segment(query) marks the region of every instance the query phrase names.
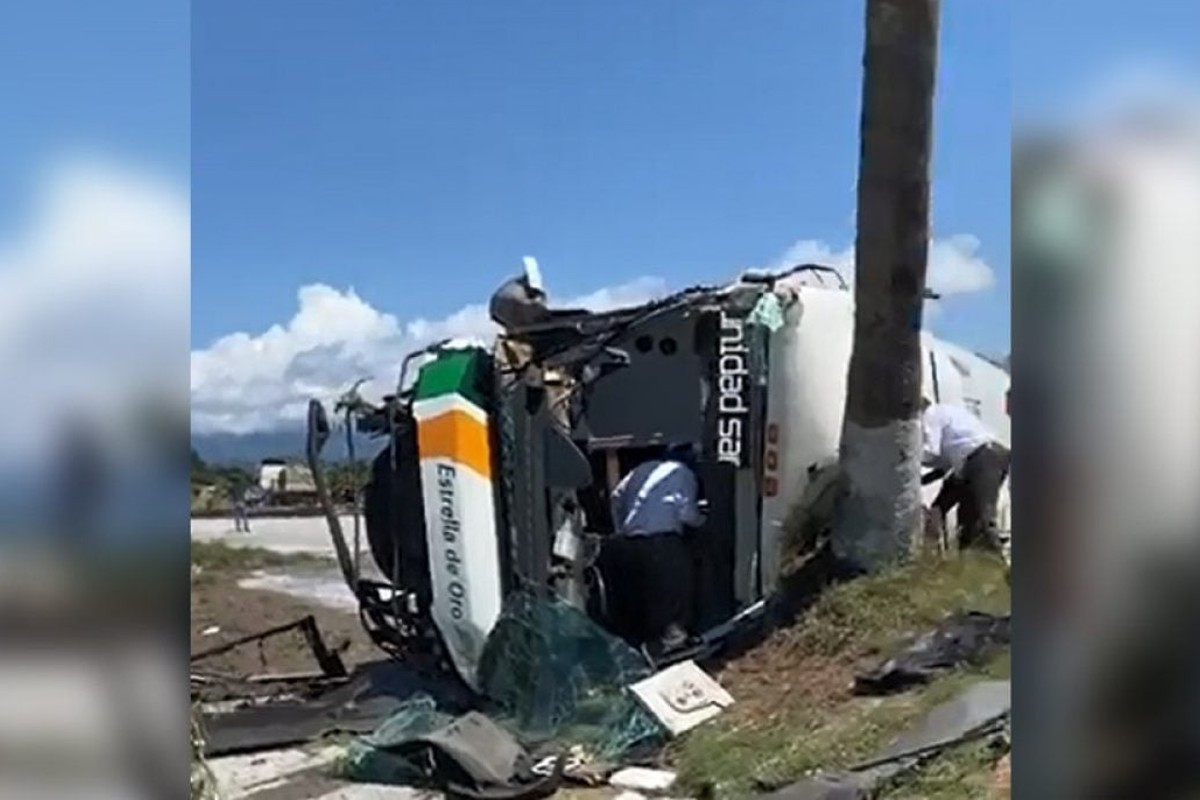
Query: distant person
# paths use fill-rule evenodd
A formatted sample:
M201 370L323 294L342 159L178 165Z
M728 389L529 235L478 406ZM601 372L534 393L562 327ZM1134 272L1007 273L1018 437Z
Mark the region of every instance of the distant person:
M923 462L935 468L935 472L926 478L925 482L945 475L945 479L933 506L939 527L944 531L948 512L958 506L960 547L982 547L999 551L1001 547L996 522L999 493L1010 468L1010 451L1001 445L978 417L965 408L956 405L936 404L926 397L922 401Z
M251 533L247 509L248 503L248 490L240 485L236 485L231 488L231 501L235 524L235 531L239 533Z
M609 591L610 602L615 602L619 624L635 643L668 650L686 643L693 592L693 559L685 530L702 526L706 519L700 499L700 486L695 471L695 452L691 445L673 445L662 459L644 462L627 474L613 491L611 501L615 529L613 537L606 543L604 558L610 585L618 588Z

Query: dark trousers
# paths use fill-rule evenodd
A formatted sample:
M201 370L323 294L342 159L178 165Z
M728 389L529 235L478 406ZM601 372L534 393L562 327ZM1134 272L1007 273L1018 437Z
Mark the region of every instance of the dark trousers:
M1010 451L995 442L977 449L967 458L961 471L947 476L933 505L941 514L943 524L948 512L957 505L961 547L999 547L996 517L1000 489L1008 473L1010 462Z
M604 544L599 564L604 583L608 609L609 624L614 633L635 644L653 643L660 639L672 623L688 628L693 592L693 563L688 540L681 533L660 533L648 535L610 537Z
M246 506L241 501L234 504L233 510L235 522L235 531L250 533L250 528Z

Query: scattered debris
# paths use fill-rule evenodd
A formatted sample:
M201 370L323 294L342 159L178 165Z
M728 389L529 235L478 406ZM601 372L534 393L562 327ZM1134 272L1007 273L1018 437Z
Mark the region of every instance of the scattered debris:
M734 703L734 698L692 661L686 661L668 668L631 686L631 690L648 711L673 735L677 736L717 716Z
M897 656L888 659L875 669L855 677L855 690L858 694L881 695L903 690L915 685L925 684L939 673L969 664L978 664L985 660L999 647L1007 645L1011 642L1011 622L1008 616L999 616L978 612L969 612L953 616L935 630L923 635Z
M562 782L564 757L557 757L547 776L536 771L528 753L515 737L483 714L471 712L454 719L438 711L431 698L424 696L408 703L373 734L354 744L347 759L346 772L353 780L394 785L408 785L445 791L455 797L516 799L551 796Z
M405 699L428 691L437 693L443 707L465 711L470 700L460 694L453 685L433 681L393 661L386 660L361 666L348 678L330 687L329 682L319 682L314 686L294 686L264 698L251 701L244 698L225 708L210 704L205 707L204 724L208 734L206 754L213 756L255 752L305 743L332 733L368 734L404 706Z
M629 689L652 673L642 654L602 629L579 610L554 598L514 594L486 644L477 671L481 690L470 693L469 708L454 709L430 695L409 692L371 734L350 744L345 775L356 781L395 785L414 785L458 793L539 794L566 781L592 786L603 785L613 770L661 747L668 734ZM494 764L490 773L478 771L485 762ZM500 764L492 760L507 753Z
M629 767L621 770L612 775L609 781L609 785L616 789L655 794L660 794L667 791L673 787L677 779L676 772L638 767Z
M220 632L221 630L220 626L214 625L205 628L201 633L201 635L206 636L211 636L216 634Z

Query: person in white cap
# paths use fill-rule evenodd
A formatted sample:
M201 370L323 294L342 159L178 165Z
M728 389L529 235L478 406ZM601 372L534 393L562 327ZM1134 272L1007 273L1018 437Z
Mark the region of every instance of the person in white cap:
M1007 448L1000 444L977 416L961 406L934 403L927 397L923 397L922 406L923 463L936 469L925 481L945 475L945 480L932 506L938 517L937 523L944 529L947 513L957 506L960 532L960 547L981 547L999 550L1001 545L997 532L997 508L999 493L1010 468L1010 454Z

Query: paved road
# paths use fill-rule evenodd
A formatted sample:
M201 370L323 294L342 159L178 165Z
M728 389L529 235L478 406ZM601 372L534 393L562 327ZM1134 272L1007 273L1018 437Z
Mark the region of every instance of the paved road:
M194 540L218 540L234 546L252 546L283 553L311 553L334 559L335 553L325 520L321 517L252 518L250 534L236 532L233 518L204 518L191 520L191 534ZM358 610L358 603L336 566L326 568L294 567L263 571L238 581L241 587L255 589L265 589L312 601L329 608L354 613ZM364 532L361 541L360 567L364 576L381 579L379 571L370 555ZM349 546L353 548L353 516L339 517Z
M223 518L195 518L191 520L191 537L198 540L220 540L235 546L253 546L285 553L306 552L334 556L334 550L326 522L324 517L250 518L250 534L236 532L233 517ZM353 547L353 517L348 515L339 518L349 545ZM362 544L365 550L365 531Z

